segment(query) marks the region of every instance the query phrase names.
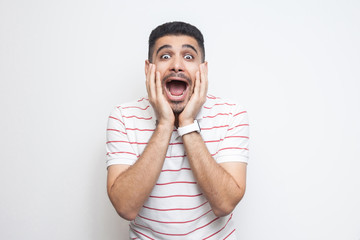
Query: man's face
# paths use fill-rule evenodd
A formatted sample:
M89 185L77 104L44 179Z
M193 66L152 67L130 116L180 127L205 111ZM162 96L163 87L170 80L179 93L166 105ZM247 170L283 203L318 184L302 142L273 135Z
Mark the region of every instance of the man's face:
M156 71L160 72L160 77L162 82L163 92L165 97L169 103L174 113L181 113L188 102L193 92L197 70L199 72L199 66L201 63L201 51L195 38L184 35L170 35L159 38L155 43L152 58L152 63L156 65ZM150 64L147 60L146 65Z

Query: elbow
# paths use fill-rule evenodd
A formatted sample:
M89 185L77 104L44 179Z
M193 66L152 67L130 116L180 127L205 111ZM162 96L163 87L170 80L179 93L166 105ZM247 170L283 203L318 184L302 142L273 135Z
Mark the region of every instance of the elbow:
M239 202L240 202L244 195L244 191L240 191L238 195L231 200L226 201L222 201L221 204L212 207L213 213L218 217L223 217L228 215L232 213Z
M234 211L236 204L235 206L231 206L229 203L227 206L215 207L212 209L215 216L218 217L224 217L228 215L233 212L233 209Z
M116 202L116 203L112 201L114 207L119 216L124 219L128 221L132 221L137 217L138 213L138 211L134 208L128 204L125 204L120 202Z
M120 209L115 208L117 209L116 210L119 216L128 221L132 221L136 218L137 214L137 212L133 211L124 211Z
M108 195L110 200L112 204L119 216L128 221L133 221L136 217L138 213L138 211L133 205L132 207L130 202L123 199L118 198L115 194L114 196L110 190L108 193Z

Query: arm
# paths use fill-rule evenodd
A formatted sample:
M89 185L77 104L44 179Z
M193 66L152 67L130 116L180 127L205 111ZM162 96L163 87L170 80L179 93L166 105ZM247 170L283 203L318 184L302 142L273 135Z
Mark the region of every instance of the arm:
M113 205L120 216L128 220L132 220L137 216L138 212L146 201L158 178L165 158L167 149L169 144L174 125L174 116L170 107L167 102L162 99L163 98L159 74L157 72L155 77L155 65L151 64L146 71L147 77L146 84L150 102L154 108L157 115L158 123L156 128L151 138L144 151L136 162L132 166L126 165L113 165L109 167L108 171L107 188L109 197Z
M216 216L224 216L231 213L243 196L245 191L246 181L246 163L231 162L219 164L215 161L209 152L200 134L196 132L192 132L183 136L183 140L191 168L197 181L205 196L209 202Z
M144 203L147 199L157 180L163 164L173 128L158 125L148 144L143 153L133 166L125 165L113 165L108 168L108 179L107 186L109 198L120 216L128 220L133 220Z
M200 134L196 132L192 132L183 136L183 143L194 175L199 185L210 204L216 216L223 216L231 213L243 196L245 191L246 181L246 163L230 162L219 164L215 161L209 152ZM194 120L199 110L206 100L207 86L207 63L200 65L199 74L198 72L193 95L188 104L179 117L179 126L185 126L191 124Z

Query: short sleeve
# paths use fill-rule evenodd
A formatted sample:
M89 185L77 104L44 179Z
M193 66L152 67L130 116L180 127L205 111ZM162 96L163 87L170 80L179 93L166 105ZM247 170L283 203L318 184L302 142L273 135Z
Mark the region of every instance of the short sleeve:
M106 147L107 152L106 157L106 163L107 167L116 164L121 164L132 165L136 161L138 157L136 153L131 145L128 138L126 129L122 115L120 109L120 107L116 107L111 113L108 119L108 122L106 134L107 138Z
M243 162L247 163L249 156L249 128L248 113L241 107L237 105L230 119L229 123L229 127L223 140L219 145L219 148L215 157L216 163L231 162Z

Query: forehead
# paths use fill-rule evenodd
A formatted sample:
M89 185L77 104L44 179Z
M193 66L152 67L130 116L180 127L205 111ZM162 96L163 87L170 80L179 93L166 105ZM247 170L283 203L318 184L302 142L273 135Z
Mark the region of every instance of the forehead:
M175 49L179 49L183 48L184 45L190 45L194 47L199 53L200 50L198 44L195 38L189 36L183 35L166 35L168 36L164 36L156 40L154 48L155 52L161 47L165 45L169 45L170 47Z

